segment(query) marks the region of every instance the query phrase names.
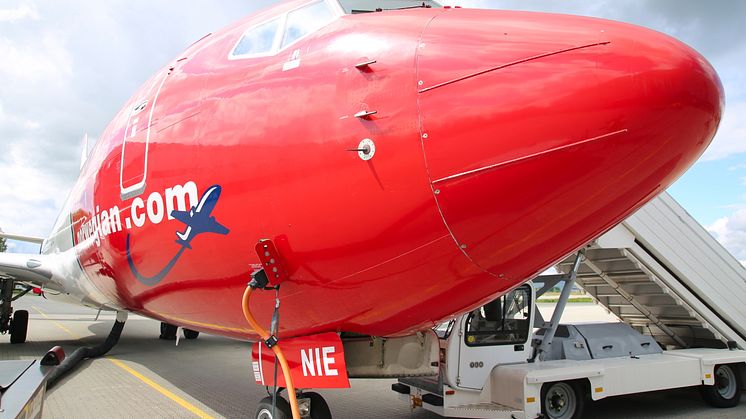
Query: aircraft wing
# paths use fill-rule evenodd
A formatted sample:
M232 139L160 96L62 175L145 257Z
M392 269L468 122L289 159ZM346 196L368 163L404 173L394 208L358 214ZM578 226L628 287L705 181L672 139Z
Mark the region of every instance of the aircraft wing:
M230 230L218 222L216 221L214 217L211 217L209 223L205 232L210 232L220 234L227 234Z
M51 255L29 254L0 253L0 278L11 278L16 281L30 283L42 286L53 283L52 276L51 264Z
M189 211L172 210L170 215L174 218L183 223L187 225L191 225L191 217Z

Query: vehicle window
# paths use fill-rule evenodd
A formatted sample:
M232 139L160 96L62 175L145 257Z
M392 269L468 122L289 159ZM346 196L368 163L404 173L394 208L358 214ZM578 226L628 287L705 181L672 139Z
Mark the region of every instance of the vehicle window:
M529 316L530 288L522 287L504 295L489 303L471 312L467 317L466 324L465 342L469 346L503 345L525 343L528 337L530 322Z
M315 3L310 4L301 8L288 13L286 26L282 44L283 48L305 35L309 33L313 32L322 27L334 19L335 15L325 1Z
M248 30L241 38L235 47L231 55L236 56L252 55L268 53L272 51L274 45L274 41L280 24L280 19L278 18Z
M453 328L455 320L451 320L447 322L442 323L437 326L432 329L440 339L444 339L448 338Z

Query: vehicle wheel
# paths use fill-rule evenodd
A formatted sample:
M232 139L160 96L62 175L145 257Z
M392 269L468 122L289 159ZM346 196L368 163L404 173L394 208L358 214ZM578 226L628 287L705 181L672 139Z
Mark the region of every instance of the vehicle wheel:
M740 402L742 385L739 373L733 365L724 364L716 366L714 370L715 380L715 385L702 385L701 390L702 396L707 403L714 407L721 408L728 408L737 406Z
M160 334L159 338L165 340L176 340L177 326L162 322L161 323L160 330Z
M183 336L187 339L196 339L199 335L199 331L183 328Z
M255 415L255 419L292 419L292 414L291 409L289 404L283 397L277 396L274 417L272 414L272 397L266 397L259 402Z
M582 417L585 406L585 394L580 384L576 382L556 382L543 384L541 395L542 405L542 412L546 417L556 419L563 419L578 418Z
M24 343L27 337L28 321L29 313L25 310L16 310L13 315L10 326L10 342L15 344L16 343Z
M310 404L311 410L310 417L313 419L331 419L332 417L330 409L327 403L323 397L319 394L314 392L309 392L307 393L303 393L303 397L310 399Z

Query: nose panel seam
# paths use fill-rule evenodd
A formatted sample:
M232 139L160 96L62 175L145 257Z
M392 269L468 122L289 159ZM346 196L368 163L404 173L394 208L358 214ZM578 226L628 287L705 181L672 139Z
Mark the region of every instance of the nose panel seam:
M450 226L446 220L435 190L434 184L431 180L433 177L431 173L424 142L424 136L425 132L423 128L421 96L418 94L416 99L417 103L417 114L420 138L419 138L422 150L425 167L425 172L428 180L428 184L431 189L433 199L437 213L443 223L443 225L460 253L474 265L490 276L495 275L480 266L476 263L460 244L461 243L455 235ZM420 68L421 48L424 44L424 37L427 30L434 21L448 10L443 8L444 12L434 16L425 24L418 40L415 56L415 71L416 79L420 80Z
M587 48L606 45L611 43L611 41L604 41L595 43L571 47L537 55L514 61L509 63L503 64L463 76L444 82L418 90L418 92L422 93L472 78L494 71L516 65L544 58L555 55Z
M582 140L550 149L512 159L498 163L493 164L451 175L439 179L433 180L433 184L490 170L511 164L549 154L588 143L608 138L617 135L626 133L629 131L627 128L612 132L595 137Z

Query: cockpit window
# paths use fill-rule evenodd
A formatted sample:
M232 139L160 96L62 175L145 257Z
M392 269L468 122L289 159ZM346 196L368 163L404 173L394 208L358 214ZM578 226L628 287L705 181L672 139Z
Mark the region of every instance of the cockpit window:
M340 3L346 14L352 14L378 12L386 10L394 10L415 8L419 8L442 7L438 2L430 0L425 1L419 0L340 0Z
M288 13L282 45L282 49L307 34L311 33L324 26L334 19L335 15L325 1L320 1L295 10Z
M229 59L238 59L272 55L303 37L323 27L341 15L342 10L336 2L331 3L327 0L316 0L264 23L252 27L245 31L229 55Z
M273 50L276 36L280 25L281 19L278 18L254 27L245 32L234 48L231 54L232 57L259 55L269 53Z

